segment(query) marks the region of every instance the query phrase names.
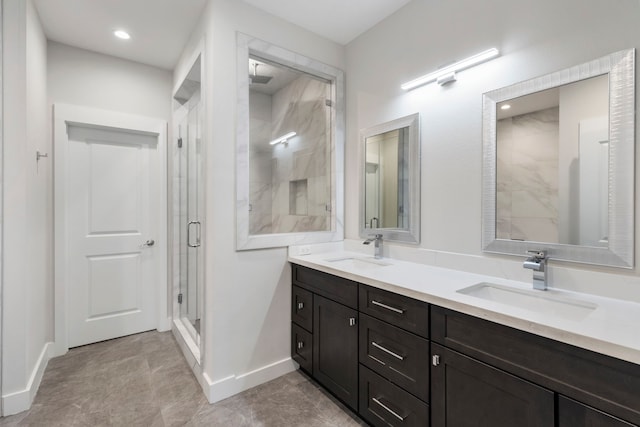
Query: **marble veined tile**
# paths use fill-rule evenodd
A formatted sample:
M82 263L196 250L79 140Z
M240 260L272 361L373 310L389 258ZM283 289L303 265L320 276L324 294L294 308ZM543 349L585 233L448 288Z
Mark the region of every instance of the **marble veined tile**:
M558 225L556 220L548 218L513 218L511 226L511 238L521 240L537 241L553 243L559 243Z
M499 217L496 221L496 238L499 239L507 239L507 240L511 239L511 219L501 218Z
M69 350L66 355L51 360L45 372L42 385L30 410L13 416L0 418L0 426L214 426L285 427L290 426L347 427L367 425L300 371L290 373L214 404L208 403L171 333L153 331ZM97 369L85 369L95 358L108 361ZM129 357L129 348L138 354ZM66 397L58 395L63 391Z
M552 194L542 191L513 191L511 195L512 196L511 205L511 218L523 218L527 217L540 218L550 218L557 219L558 213L558 198L557 194Z

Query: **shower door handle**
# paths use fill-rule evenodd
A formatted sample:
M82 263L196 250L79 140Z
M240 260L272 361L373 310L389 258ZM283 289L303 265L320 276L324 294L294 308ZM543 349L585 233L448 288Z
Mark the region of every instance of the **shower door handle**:
M201 245L200 233L201 231L201 223L198 221L191 221L188 223L187 230L187 244L188 246L193 248L200 247ZM197 231L195 243L192 244L191 235L191 226L193 225L197 225Z

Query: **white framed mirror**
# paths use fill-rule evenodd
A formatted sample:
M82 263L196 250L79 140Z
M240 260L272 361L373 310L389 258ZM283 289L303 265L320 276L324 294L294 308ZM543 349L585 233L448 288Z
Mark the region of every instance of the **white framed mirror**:
M484 251L524 256L527 250L546 249L550 259L627 268L634 267L635 49L629 49L611 54L593 61L486 93L483 97L483 224L482 243Z
M250 36L237 33L237 84L238 102L236 148L237 175L236 220L236 249L243 250L343 240L344 195L344 75L341 70Z
M366 238L377 234L382 235L384 240L412 243L419 243L420 239L420 147L419 114L417 113L362 130L360 134L362 155L360 165L360 236Z

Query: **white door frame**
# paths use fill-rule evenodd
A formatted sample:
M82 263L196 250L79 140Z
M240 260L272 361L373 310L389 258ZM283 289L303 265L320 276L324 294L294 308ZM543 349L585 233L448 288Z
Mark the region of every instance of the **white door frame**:
M53 113L54 159L54 282L54 324L54 356L64 355L68 350L67 305L67 277L66 261L68 257L66 211L67 135L67 123L79 123L92 125L98 127L112 127L158 134L158 162L157 166L160 190L158 216L158 238L156 242L159 260L167 260L167 164L167 124L165 120L81 106L62 104L55 104ZM158 273L157 294L157 330L162 331L171 329L171 315L168 311L167 290L167 268L162 268Z

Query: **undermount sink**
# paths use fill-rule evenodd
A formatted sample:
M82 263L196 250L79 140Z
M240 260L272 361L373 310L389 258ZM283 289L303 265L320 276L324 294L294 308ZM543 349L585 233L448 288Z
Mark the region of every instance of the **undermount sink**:
M541 314L549 314L571 320L578 320L587 316L597 308L597 304L569 297L558 291L550 290L545 291L525 290L497 284L484 282L456 291L459 293L482 299L523 309Z
M360 269L375 269L381 267L392 265L390 262L386 262L382 260L376 259L372 257L341 257L339 258L334 258L324 259L328 262Z

